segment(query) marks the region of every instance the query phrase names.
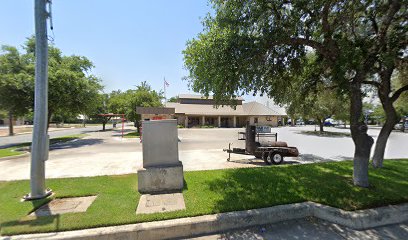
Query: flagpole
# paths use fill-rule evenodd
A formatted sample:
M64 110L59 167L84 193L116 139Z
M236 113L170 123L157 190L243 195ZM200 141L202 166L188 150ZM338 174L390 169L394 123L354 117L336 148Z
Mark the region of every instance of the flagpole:
M166 85L165 76L164 78L164 83L163 81L164 87L164 106L166 107L167 100L166 97Z

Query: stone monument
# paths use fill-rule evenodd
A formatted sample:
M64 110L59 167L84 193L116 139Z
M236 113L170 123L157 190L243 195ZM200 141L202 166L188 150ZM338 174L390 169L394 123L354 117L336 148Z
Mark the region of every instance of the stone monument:
M182 164L179 160L178 149L178 140L177 119L172 119L170 120L161 120L143 121L142 124L143 134L142 138L143 158L143 168L138 171L138 191L143 194L149 194L175 192L182 192L184 180L183 175L183 168Z

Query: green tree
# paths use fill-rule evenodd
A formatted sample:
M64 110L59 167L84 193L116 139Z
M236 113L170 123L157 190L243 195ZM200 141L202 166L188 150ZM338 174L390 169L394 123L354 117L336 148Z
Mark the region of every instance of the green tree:
M297 114L302 116L303 119L314 119L319 126L319 131L324 133L324 122L328 117L336 116L336 119L340 120L339 116L341 117L343 112L346 111L349 106L348 100L346 96L338 96L336 93L329 89L325 89L324 87L319 87L316 92L310 93L305 95L300 92L292 94L292 101L288 103L290 109L293 109Z
M188 78L193 89L205 95L213 93L216 101L229 100L239 95L255 92L265 93L279 104L283 102L287 93L286 89L291 87L293 77L302 73L307 62L306 54L313 50L317 56L313 64L317 70L319 77L304 83L304 88L315 86L317 82L326 82L338 92L347 94L350 100L350 121L352 138L355 146L353 180L355 185L365 187L369 186L368 177L368 166L373 139L368 135L362 108L363 91L362 86L368 78L374 74L373 66L380 63L381 51L383 40L395 37L389 27L400 25L407 26L400 21L406 10L399 1L384 1L380 0L366 1L330 1L313 0L307 1L299 0L290 2L277 0L242 1L234 0L212 0L214 16L209 15L204 21L204 31L197 38L188 42L184 55L185 65L189 73ZM407 36L397 36L406 40ZM372 16L377 20L373 24Z
M53 114L63 116L68 114L70 116L78 116L79 114L88 115L92 113L97 107L97 98L99 93L103 88L98 78L90 74L90 72L94 66L90 60L83 56L71 55L73 56L64 56L58 48L52 45L49 46L48 79L49 84L48 99L48 125ZM25 47L28 57L29 55L34 63L35 45L35 39L32 37L27 40Z
M24 55L19 53L16 47L9 46L2 46L0 56L0 97L0 108L8 112L9 123L9 135L14 135L13 126L13 120L15 117L19 117L29 112L33 105L33 89L34 85L33 74L33 69L29 66L30 60Z
M163 99L162 93L154 90L151 87L147 82L142 82L140 85L136 86L136 89L130 89L125 92L118 91L114 91L110 94L109 109L116 113L124 113L127 119L135 123L135 127L139 129L140 125L140 115L136 113L136 107L157 107L162 106L161 100Z
M167 101L169 102L173 102L174 103L178 102L179 97L178 96L174 96L172 97Z
M324 123L325 119L334 115L338 116L337 118L344 118L344 114L349 106L349 101L345 93L340 94L333 90L331 86L324 82L315 83L313 86L308 87L304 87L305 82L313 81L314 78L322 78L324 75L319 67L314 64L316 60L316 55L310 52L306 57L307 64L305 65L301 75L293 76L291 87L286 89L287 93L284 93L286 97L284 101L287 106L288 113L295 116L302 116L303 119L313 119L318 123L320 132L324 132Z
M396 110L399 115L403 120L403 122L408 121L408 92L403 92L398 100L396 100L395 105ZM400 67L396 77L394 78L395 80L395 89L398 89L402 87L408 85L408 64L405 65ZM402 131L405 131L405 124L403 124Z
M112 117L113 116L104 116L104 114L106 114L111 113L109 108L110 106L110 101L111 99L109 94L103 93L99 93L96 99L96 108L94 112L89 114L89 115L95 117L93 118L99 119L102 123L102 131L105 131L106 129L106 125Z
M407 44L408 40L407 7L407 2L398 0L389 0L387 1L373 1L366 10L367 19L372 27L369 29L375 37L370 41L373 41L372 47L376 48L377 58L376 62L372 67L375 73L369 80L362 82L375 87L386 117L384 124L378 136L375 147L372 163L375 168L382 167L386 145L390 134L394 127L400 120L398 113L395 107L397 101L404 92L408 91L408 81L396 87L392 85L394 75L397 70L404 71L402 68L406 68L407 62ZM377 13L382 12L381 8L385 9L385 15Z

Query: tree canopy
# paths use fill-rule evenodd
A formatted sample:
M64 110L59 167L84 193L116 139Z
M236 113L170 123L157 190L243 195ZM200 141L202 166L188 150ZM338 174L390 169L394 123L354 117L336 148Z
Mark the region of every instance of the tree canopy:
M28 112L32 108L34 80L32 72L33 72L29 65L30 63L26 56L20 54L16 47L8 46L2 46L0 58L0 95L4 97L0 97L0 108L12 113L15 116L21 116Z
M22 116L30 111L32 107L34 83L33 70L30 64L30 62L26 55L21 54L15 47L3 45L1 49L0 56L0 97L0 109L7 111L9 118L9 134L13 136L13 118Z
M205 95L213 94L216 101L233 98L239 95L251 93L266 94L278 103L283 103L288 94L295 86L292 79L308 70L304 66L309 65L310 78L304 78L303 85L299 90L314 89L321 83L330 86L335 92L348 94L350 101L350 111L351 132L355 147L353 180L356 185L368 187L368 165L373 139L368 135L362 108L362 100L364 96L362 85L367 83L367 79L378 72L373 66L387 66L388 63L403 59L407 41L406 6L396 0L383 1L379 0L363 1L307 0L283 1L277 0L265 1L211 0L214 14L206 17L204 21L204 31L197 38L187 42L187 46L183 53L186 68L189 72L187 77L193 89ZM311 64L306 57L308 52L313 52L317 55ZM392 51L384 51L385 44Z
M97 107L99 94L103 88L100 79L90 73L94 66L90 60L83 56L72 55L66 56L56 47L50 44L49 48L48 75L48 123L53 115L77 117L80 114L87 115L91 115ZM35 41L34 37L29 37L23 47L26 53L20 53L16 47L8 46L2 46L2 50L0 54L0 95L5 97L0 98L0 108L8 112L10 118L22 116L33 110L34 100Z
M140 85L136 86L136 89L130 89L124 92L119 90L111 92L109 96L108 107L109 111L113 113L121 113L125 114L127 119L135 123L135 126L139 127L140 115L136 113L136 107L158 107L162 105L163 94L152 89L150 85L146 82L142 82Z
M103 88L100 79L90 73L94 66L90 60L83 56L72 55L70 56L64 56L60 49L50 44L49 48L48 79L49 83L48 100L48 117L50 121L52 114L63 115L67 113L75 116L82 114L87 115L92 113L92 110L96 108L98 95ZM34 63L35 43L35 38L29 38L25 44L25 47L28 57L29 55Z

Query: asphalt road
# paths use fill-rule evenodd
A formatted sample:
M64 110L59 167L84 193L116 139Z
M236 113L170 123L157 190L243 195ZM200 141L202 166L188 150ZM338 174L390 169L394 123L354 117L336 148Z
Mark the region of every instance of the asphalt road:
M142 166L143 159L142 148L139 138L121 138L120 129L114 131L98 132L89 132L87 137L69 142L51 145L49 159L46 163L46 178L52 178L109 175L136 173ZM231 154L231 161L227 161L228 154L223 152L223 148L228 148L228 144L232 142L232 147L244 148L244 141L237 141L238 133L243 128L230 128L228 129L179 129L179 158L183 165L183 169L187 171L266 166L264 162L249 155ZM303 164L328 161L337 161L352 158L354 151L354 145L351 137L321 137L302 134L302 130L313 131L313 126L303 127L282 127L273 129L278 135L278 140L287 142L289 146L296 146L299 150L300 156L296 158L285 158L283 164ZM0 159L0 181L6 180L29 179L30 157L27 153L21 156ZM387 159L408 158L408 152L406 146L408 139L408 133L393 132L390 136L385 155ZM56 132L59 136L97 130L98 128L91 127L84 129L73 129L68 132ZM375 137L379 134L379 129L370 129L369 134ZM347 129L328 128L327 131L334 131L347 132Z
M395 224L386 226L362 230L355 230L336 224L312 218L310 219L304 219L281 222L260 226L232 231L218 234L203 236L195 238L188 238L195 240L236 240L240 239L244 240L262 240L266 239L287 240L311 239L328 240L338 240L353 239L357 240L364 239L376 240L385 239L393 239L397 240L402 239L408 239L408 223Z
M70 128L63 130L53 131L49 132L50 138L55 138L70 135L80 134L85 133L94 132L102 129L102 126L89 126L85 128ZM18 144L32 141L32 135L31 133L29 134L23 134L12 136L10 136L0 137L0 147L6 147L6 146ZM106 129L109 129L108 125Z

